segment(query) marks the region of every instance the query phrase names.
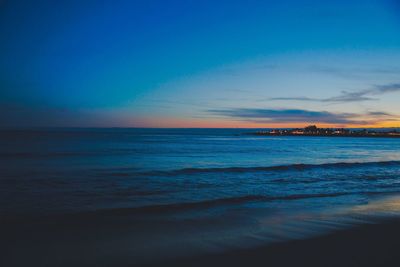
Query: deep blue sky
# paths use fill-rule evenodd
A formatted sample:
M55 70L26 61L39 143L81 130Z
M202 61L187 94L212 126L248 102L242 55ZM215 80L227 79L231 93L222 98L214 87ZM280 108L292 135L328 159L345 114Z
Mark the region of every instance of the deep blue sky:
M0 44L0 101L3 126L117 126L196 127L221 126L238 127L275 125L280 122L285 124L314 123L346 125L372 125L382 121L387 125L398 125L400 90L400 7L396 0L330 1L54 1L0 0L0 33L2 37Z

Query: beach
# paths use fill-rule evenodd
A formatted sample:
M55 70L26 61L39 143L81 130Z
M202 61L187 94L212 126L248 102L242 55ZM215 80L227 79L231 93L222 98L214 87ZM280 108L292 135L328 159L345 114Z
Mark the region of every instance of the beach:
M381 219L368 224L356 225L310 238L287 241L246 249L234 249L223 252L206 253L194 256L168 257L164 255L160 258L161 251L153 251L154 255L153 260L149 262L140 262L131 249L129 239L133 237L128 233L133 229L127 217L109 219L87 216L64 217L20 223L13 222L1 224L1 245L2 255L0 262L2 266L145 266L153 267L160 266L398 266L400 262L398 254L398 248L400 244L400 219Z
M350 229L342 230L315 238L285 242L273 245L248 250L236 251L224 254L209 256L162 264L164 266L400 266L400 258L398 252L398 248L400 244L400 220L397 219L369 225L355 226Z
M383 260L395 264L400 210L400 170L399 139L370 138L287 137L244 135L242 129L53 129L47 130L0 132L0 156L3 162L0 172L0 196L1 266L244 266L260 266L266 264L270 266L347 266L380 266Z

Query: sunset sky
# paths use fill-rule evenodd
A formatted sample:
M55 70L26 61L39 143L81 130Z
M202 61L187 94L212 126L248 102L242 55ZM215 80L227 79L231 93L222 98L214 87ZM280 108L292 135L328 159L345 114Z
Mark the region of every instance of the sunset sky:
M313 123L323 126L367 127L400 126L400 4L397 0L267 1L208 1L204 0L192 1L108 1L0 0L0 121L2 127L269 127L301 127Z

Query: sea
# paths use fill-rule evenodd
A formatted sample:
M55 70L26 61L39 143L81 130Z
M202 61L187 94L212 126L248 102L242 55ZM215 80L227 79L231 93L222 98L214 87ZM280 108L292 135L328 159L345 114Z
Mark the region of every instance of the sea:
M24 221L57 216L82 216L89 215L95 218L118 218L129 222L129 231L123 235L133 255L141 260L157 257L162 258L185 253L216 252L245 247L250 247L290 239L302 238L363 223L372 223L378 218L399 216L400 209L400 138L275 136L259 136L251 135L258 129L150 129L128 128L56 128L52 129L8 130L0 131L0 218L17 218Z

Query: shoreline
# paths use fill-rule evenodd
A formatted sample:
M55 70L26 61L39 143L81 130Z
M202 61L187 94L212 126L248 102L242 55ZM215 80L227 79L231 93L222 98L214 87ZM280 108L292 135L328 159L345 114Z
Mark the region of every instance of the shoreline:
M367 137L390 138L399 138L400 134L397 130L393 130L388 132L380 131L373 131L365 129L359 130L355 130L348 128L319 128L315 125L310 125L304 128L280 129L279 128L270 130L263 130L251 133L254 135L269 136L310 136L333 137Z
M400 218L385 220L371 224L356 225L346 229L342 229L319 236L298 240L293 240L275 243L260 247L248 249L242 249L223 253L177 260L155 264L142 265L147 267L170 266L206 266L210 267L217 266L290 266L358 266L400 266L400 255L398 255L398 248L400 245Z
M182 224L169 223L166 227L144 221L140 222L137 217L127 214L77 214L31 221L0 221L1 237L0 246L5 256L0 259L0 265L5 266L143 266L151 267L178 266L283 266L400 266L400 256L397 258L397 249L400 245L400 217L384 213L379 214L379 209L390 210L390 206L397 203L388 201L389 207L381 204L374 205L365 212L353 213L355 221L349 224L339 215L333 217L332 221L325 221L333 224L331 230L318 232L314 235L301 236L297 238L282 239L272 242L247 247L240 243L232 244L214 251L202 252L194 250L188 253L175 254L166 247L153 250L147 256L135 253L132 246L132 242L138 242L145 246L151 241L152 232L140 236L140 229L150 229L154 232L166 234L165 230L171 227L176 230L175 235L184 234L185 230ZM298 228L299 232L306 231L307 225L302 225L306 228ZM185 242L178 246L185 251ZM324 221L319 220L321 226Z
M277 134L263 133L259 133L255 132L257 133L248 133L245 135L260 136L274 136L279 137L284 136L288 136L303 137L301 136L310 137L332 137L336 138L337 137L356 138L400 138L400 135L367 135L369 134L363 135L350 135L352 134L344 135L333 135L313 134Z
M106 240L114 250L102 250L98 243L87 245L85 234L80 228L70 232L71 227L76 227L73 222L64 222L60 227L68 230L60 235L54 229L55 225L49 224L47 235L39 239L30 239L36 234L23 232L14 239L9 236L2 240L0 247L4 256L0 258L0 265L5 266L111 266L172 267L201 266L214 267L227 266L231 267L240 266L275 266L280 267L305 266L309 267L318 266L342 266L346 267L363 266L400 266L400 257L397 252L400 245L400 218L391 218L389 219L379 219L369 224L354 225L345 229L340 229L324 234L313 237L278 242L251 248L238 248L227 251L200 254L193 256L184 256L158 260L151 263L136 262L129 251L129 243L121 238L121 231L125 232L130 229L127 223L123 230L111 224L105 232L103 226L88 224L85 228L97 228L98 236L91 236L95 241L100 243ZM28 248L22 249L17 245L21 243L29 243ZM76 239L71 239L70 234L78 235ZM155 257L163 251L155 251ZM81 239L82 243L76 242Z

